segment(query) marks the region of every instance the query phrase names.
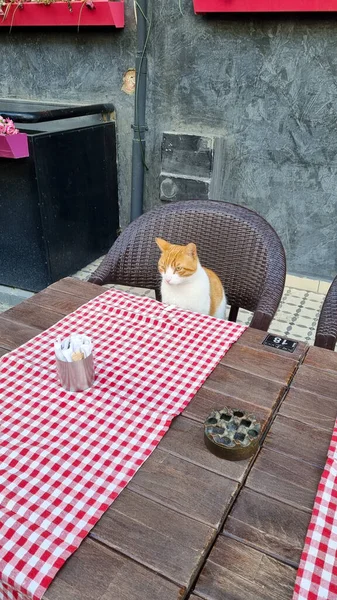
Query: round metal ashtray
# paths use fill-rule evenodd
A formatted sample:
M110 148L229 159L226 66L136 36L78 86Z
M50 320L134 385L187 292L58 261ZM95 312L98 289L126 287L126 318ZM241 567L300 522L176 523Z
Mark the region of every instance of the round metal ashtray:
M239 409L233 409L226 407L220 410L215 410L209 415L204 424L204 438L207 448L213 453L219 457L234 461L246 459L255 453L259 444L261 425L252 414L243 411Z

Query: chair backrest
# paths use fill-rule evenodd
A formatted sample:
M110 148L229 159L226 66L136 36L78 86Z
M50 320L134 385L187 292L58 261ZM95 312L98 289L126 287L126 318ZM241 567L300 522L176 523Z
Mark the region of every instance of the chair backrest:
M337 275L332 282L324 300L321 310L317 326L314 345L323 348L333 350L335 349L337 334Z
M231 318L235 319L238 307L259 312L259 318L253 318L251 325L261 329L266 329L275 313L283 292L286 268L284 248L274 229L258 214L244 207L225 202L196 200L179 202L154 209L144 214L132 223L124 230L89 281L100 284L109 283L151 288L156 290L156 296L160 298L160 278L157 266L160 252L155 242L155 237L161 237L175 244L186 244L193 241L197 246L198 254L201 264L215 271L223 283L228 300L232 308Z

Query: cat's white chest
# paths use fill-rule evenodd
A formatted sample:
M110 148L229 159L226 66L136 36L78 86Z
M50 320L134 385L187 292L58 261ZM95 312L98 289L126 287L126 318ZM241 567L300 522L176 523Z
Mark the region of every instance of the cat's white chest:
M161 287L162 301L165 303L174 305L183 309L204 314L209 314L210 308L210 286L209 279L205 271L201 268L191 277L190 277L178 284L174 285L168 283L163 280Z

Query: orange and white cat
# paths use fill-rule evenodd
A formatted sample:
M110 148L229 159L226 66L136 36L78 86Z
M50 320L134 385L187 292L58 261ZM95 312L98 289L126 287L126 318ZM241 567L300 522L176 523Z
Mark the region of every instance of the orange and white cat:
M171 244L160 238L156 238L156 242L161 251L161 255L158 264L158 268L162 278L161 291L163 303L174 305L183 309L213 316L219 318L225 318L226 306L226 297L223 287L219 278L212 270L202 267L198 258L196 245L192 242L184 246Z

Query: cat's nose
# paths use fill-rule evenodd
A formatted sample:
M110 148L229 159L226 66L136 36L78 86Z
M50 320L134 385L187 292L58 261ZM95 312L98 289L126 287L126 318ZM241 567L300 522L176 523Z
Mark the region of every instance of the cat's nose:
M171 276L166 276L165 279L167 283L170 283L171 279Z

